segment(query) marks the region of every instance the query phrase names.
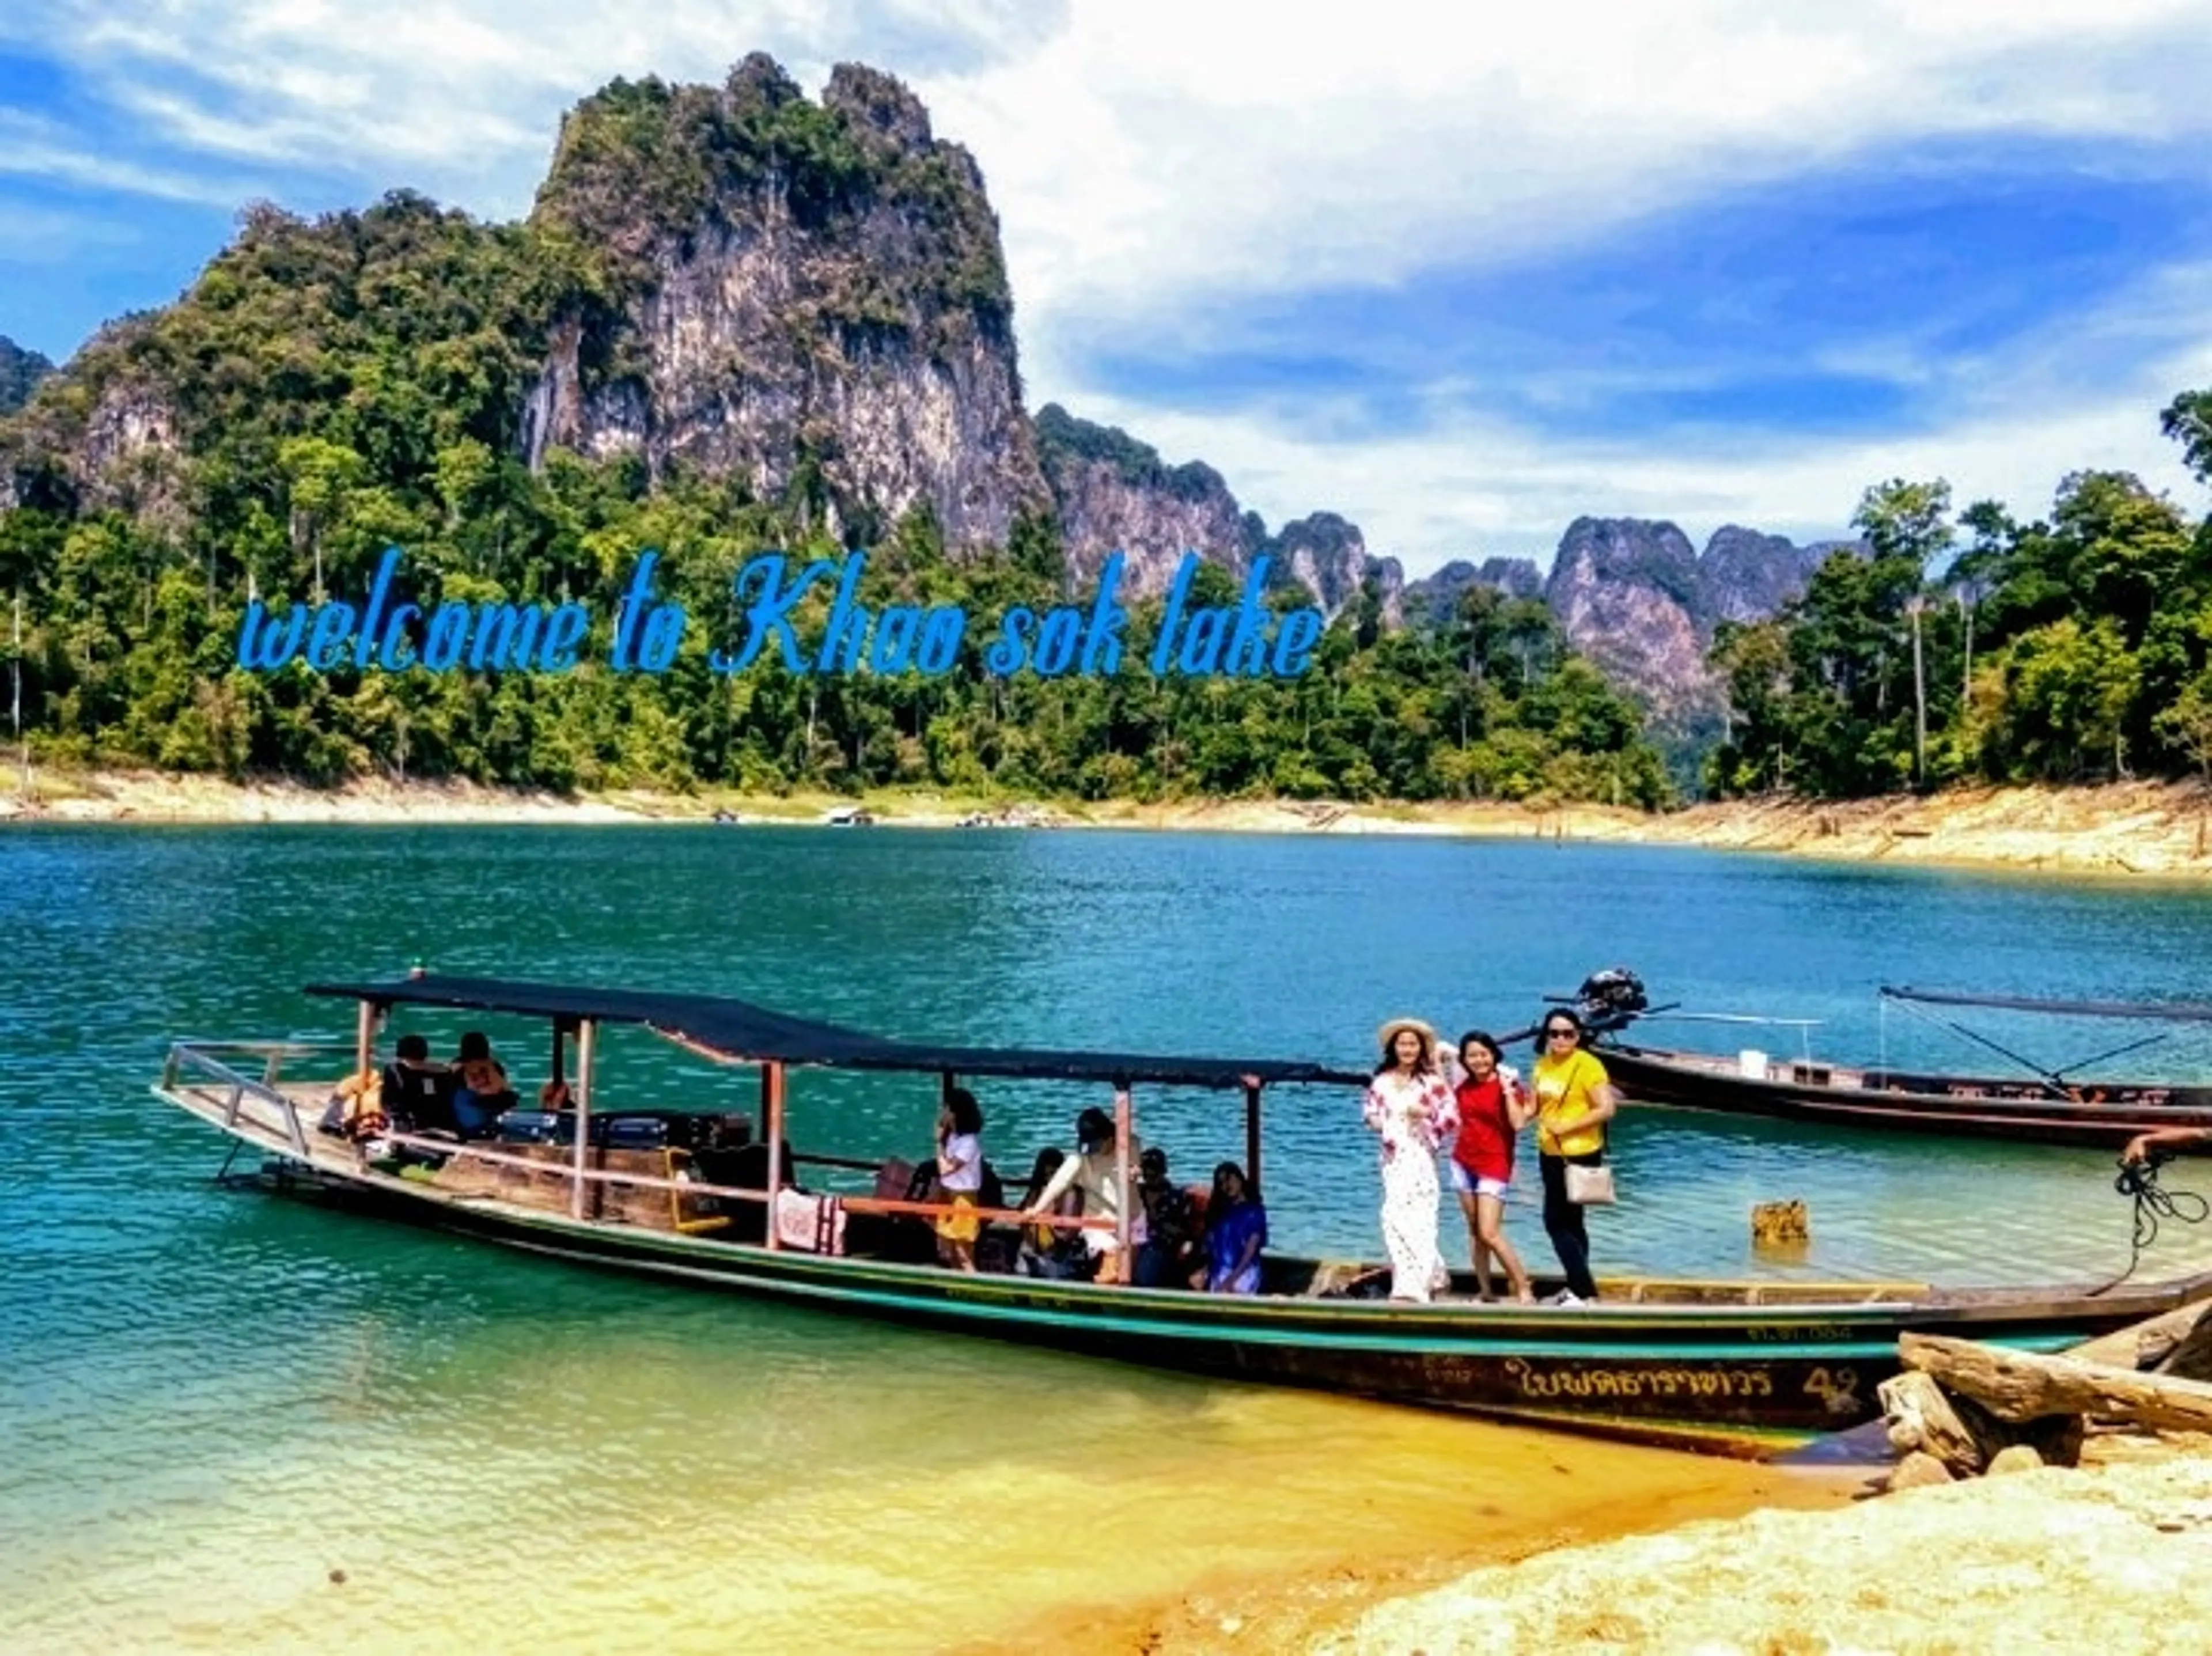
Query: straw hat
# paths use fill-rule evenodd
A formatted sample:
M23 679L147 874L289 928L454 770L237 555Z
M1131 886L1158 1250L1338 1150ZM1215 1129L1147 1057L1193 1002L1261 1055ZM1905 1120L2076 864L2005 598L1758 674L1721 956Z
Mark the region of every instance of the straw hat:
M1424 1056L1432 1059L1438 1047L1439 1038L1436 1030L1425 1021L1413 1017L1397 1017L1386 1022L1377 1032L1380 1048L1387 1054L1391 1052L1395 1035L1402 1030L1411 1029L1419 1036L1424 1044Z

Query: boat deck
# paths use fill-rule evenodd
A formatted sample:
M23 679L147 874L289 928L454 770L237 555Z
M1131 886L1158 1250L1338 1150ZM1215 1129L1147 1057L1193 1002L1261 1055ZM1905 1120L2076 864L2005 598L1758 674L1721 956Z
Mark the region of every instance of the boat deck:
M397 1184L410 1195L515 1216L568 1216L592 1223L671 1233L722 1247L761 1250L757 1219L749 1240L741 1226L724 1222L732 1206L765 1204L764 1190L709 1186L683 1174L682 1153L592 1147L587 1174L592 1189L585 1213L574 1213L574 1145L483 1142L434 1146L452 1155L441 1168L369 1162L350 1141L315 1130L334 1083L285 1077L270 1086L246 1088L234 1103L224 1089L186 1085L162 1089L164 1096L303 1170L344 1183L371 1187ZM1806 1282L1786 1279L1720 1280L1653 1276L1600 1277L1601 1303L1646 1313L1731 1307L1799 1310L1917 1305L1996 1307L2049 1300L2049 1289L1942 1289L1924 1282L1870 1280ZM1387 1295L1389 1265L1370 1259L1335 1260L1270 1255L1262 1298L1382 1301ZM1459 1269L1432 1305L1482 1308L1490 1313L1555 1313L1558 1307L1481 1298L1471 1272ZM848 1257L913 1264L912 1253L872 1243L864 1230L837 1252ZM832 1196L860 1210L872 1205L866 1198L826 1191L803 1192L812 1198ZM1539 1271L1535 1281L1547 1295L1563 1284Z

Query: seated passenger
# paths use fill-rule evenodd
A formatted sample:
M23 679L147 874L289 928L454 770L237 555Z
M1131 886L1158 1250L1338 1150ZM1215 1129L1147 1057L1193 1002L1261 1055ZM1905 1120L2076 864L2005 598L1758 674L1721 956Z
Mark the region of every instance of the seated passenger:
M420 1034L408 1034L398 1040L396 1062L385 1067L382 1076L384 1095L398 1131L406 1133L459 1134L453 1104L454 1077L450 1069L430 1060L428 1041Z
M1145 1149L1141 1155L1139 1193L1146 1216L1146 1240L1137 1253L1134 1283L1139 1287L1191 1287L1199 1265L1200 1228L1195 1204L1188 1193L1169 1179L1168 1157L1157 1147Z
M463 1034L459 1052L452 1065L460 1082L451 1100L459 1131L465 1140L490 1137L498 1116L518 1102L503 1067L492 1054L486 1035L472 1030Z
M1257 1295L1261 1279L1260 1255L1268 1239L1265 1209L1258 1195L1248 1184L1239 1165L1226 1161L1216 1167L1212 1191L1207 1204L1207 1289L1210 1292Z
M1024 1275L1051 1280L1080 1280L1090 1275L1090 1259L1079 1228L1043 1224L1029 1224L1022 1226L1016 1264ZM1042 1207L1053 1216L1073 1217L1081 1214L1080 1192L1066 1189L1053 1198L1048 1206L1040 1199L1068 1158L1058 1147L1048 1147L1038 1153L1030 1177L1024 1211L1035 1213Z
M319 1131L359 1143L380 1137L390 1130L390 1123L382 1101L384 1085L382 1077L365 1070L349 1075L337 1083L318 1125Z
M1033 1194L1024 1211L1034 1215L1070 1189L1082 1192L1084 1216L1115 1222L1121 1218L1121 1176L1124 1170L1117 1153L1115 1119L1096 1107L1084 1109L1076 1123L1080 1154L1062 1162L1041 1194ZM1123 1256L1116 1223L1083 1229L1085 1247L1097 1264L1094 1280L1106 1284L1128 1282L1132 1261ZM1131 1250L1147 1240L1144 1213L1140 1204L1129 1215ZM1140 1155L1140 1146L1133 1132L1127 1147L1132 1156ZM1117 1107L1124 1095L1117 1089Z

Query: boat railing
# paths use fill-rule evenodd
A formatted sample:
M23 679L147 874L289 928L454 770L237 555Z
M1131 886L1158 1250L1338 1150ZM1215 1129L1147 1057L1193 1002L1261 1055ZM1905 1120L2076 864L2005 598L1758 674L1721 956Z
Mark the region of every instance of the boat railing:
M350 1064L354 1044L337 1040L184 1040L171 1043L162 1076L163 1090L187 1095L221 1111L223 1127L234 1130L249 1099L274 1113L293 1151L303 1162L313 1159L298 1101L278 1085L289 1059L344 1055ZM632 1171L557 1164L509 1154L478 1143L389 1131L380 1136L385 1143L450 1162L456 1159L540 1174L556 1174L574 1188L580 1183L670 1192L672 1202L702 1198L767 1204L772 1198L768 1190L719 1185L689 1177L659 1177ZM1116 1222L1103 1216L1029 1215L1018 1209L990 1208L837 1192L835 1199L847 1213L933 1219L958 1213L982 1222L1009 1222L1074 1230L1113 1230ZM854 1171L872 1171L878 1164L850 1157L789 1153L789 1161Z
M283 1125L286 1137L303 1160L308 1156L308 1144L295 1100L278 1087L287 1059L302 1057L325 1057L335 1052L351 1052L350 1045L328 1041L185 1041L171 1043L161 1083L165 1090L181 1093L222 1109L223 1126L234 1129L249 1098L275 1112ZM234 1060L242 1059L259 1073L249 1074Z
M687 1177L661 1177L627 1170L586 1168L519 1156L476 1143L395 1132L380 1135L385 1143L450 1161L462 1160L614 1187L665 1192L673 1198L710 1198L767 1204L771 1193L764 1189L724 1186ZM846 1213L933 1219L957 1213L981 1222L1006 1222L1073 1230L1115 1230L1117 1222L1112 1217L1030 1214L1021 1210L836 1193L835 1198ZM857 1170L872 1169L877 1164L847 1157L793 1155L792 1162L815 1162Z

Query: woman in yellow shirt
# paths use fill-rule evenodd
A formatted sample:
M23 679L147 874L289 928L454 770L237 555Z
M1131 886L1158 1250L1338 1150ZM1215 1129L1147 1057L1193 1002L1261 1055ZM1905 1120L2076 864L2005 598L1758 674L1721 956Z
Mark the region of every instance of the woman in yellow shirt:
M1536 1100L1540 1168L1544 1195L1543 1222L1566 1277L1567 1287L1559 1303L1578 1304L1597 1298L1589 1264L1589 1247L1583 1205L1567 1199L1566 1171L1569 1163L1596 1167L1604 1163L1605 1126L1617 1113L1618 1096L1601 1061L1583 1047L1584 1029L1577 1012L1558 1007L1547 1012L1541 1023L1541 1052L1532 1069L1529 1084Z

